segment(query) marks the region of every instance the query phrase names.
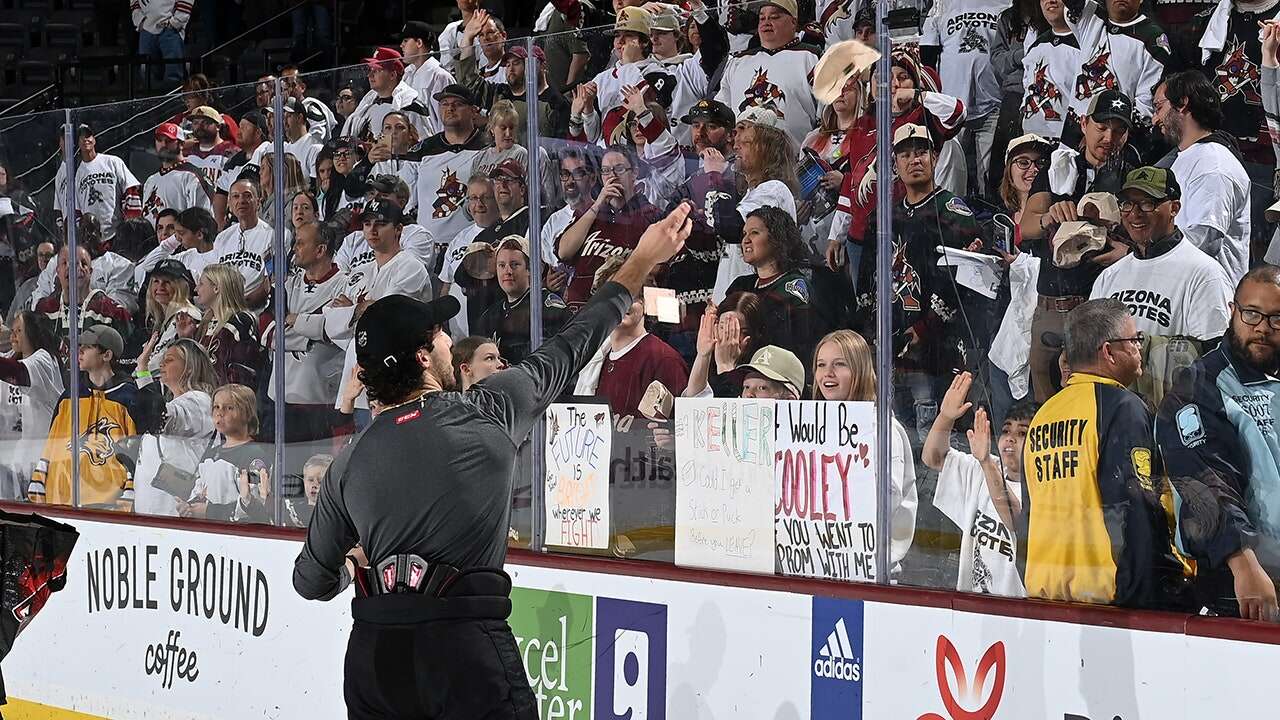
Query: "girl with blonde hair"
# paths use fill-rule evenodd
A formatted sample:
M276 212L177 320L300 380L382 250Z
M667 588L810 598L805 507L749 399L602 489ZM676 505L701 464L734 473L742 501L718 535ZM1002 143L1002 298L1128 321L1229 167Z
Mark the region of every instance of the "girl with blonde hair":
M852 330L838 330L824 336L818 343L813 358L813 400L875 402L877 398L876 387L877 374L870 346L862 336ZM915 482L914 458L906 429L894 418L888 431L892 433L890 466L891 484L891 562L894 575L899 571L901 562L910 548L914 535L918 498Z
M256 316L249 311L245 300L244 277L235 266L218 263L204 268L196 289L196 303L205 313L197 333L197 340L209 353L218 372L218 382L255 386L260 352Z

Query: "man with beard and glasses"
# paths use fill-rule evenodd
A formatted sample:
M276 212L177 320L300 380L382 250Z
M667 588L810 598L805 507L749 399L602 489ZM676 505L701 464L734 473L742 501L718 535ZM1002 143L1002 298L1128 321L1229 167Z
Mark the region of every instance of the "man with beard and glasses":
M1180 496L1180 530L1184 547L1197 561L1197 600L1216 612L1257 620L1278 620L1275 579L1280 576L1280 439L1275 422L1280 416L1280 266L1262 264L1247 273L1236 289L1226 341L1187 370L1164 401L1156 421L1156 436L1169 476Z
M349 718L483 717L492 720L537 720L538 710L509 624L511 580L502 569L506 556L517 447L616 326L654 268L674 255L688 233L687 204L646 229L623 267L562 330L520 364L494 374L463 392L453 391L449 338L441 329L459 308L450 297L426 304L402 297L386 298L370 306L354 330L362 383L383 409L348 451L330 467L293 573L294 588L305 598L331 600L354 582L353 624L346 658L344 692ZM423 456L436 461L424 468Z
M179 127L172 123L163 123L155 130L155 150L160 163L160 169L147 179L143 187L143 216L154 225L159 222L159 213L167 207L179 212L190 207L199 207L212 210L213 187L199 170L186 161L183 154Z
M1185 201L1174 220L1188 240L1222 265L1232 283L1238 283L1249 267L1251 227L1251 185L1234 140L1220 130L1224 121L1221 104L1216 92L1200 70L1189 70L1167 77L1155 90L1153 123L1178 151L1171 170L1185 185Z
M1067 269L1054 264L1054 231L1064 223L1081 220L1077 212L1078 201L1089 192L1120 192L1128 171L1139 166L1138 155L1128 142L1134 108L1129 98L1115 89L1097 93L1080 123L1083 137L1077 148L1061 144L1051 152L1049 166L1036 175L1020 220L1022 249L1042 259L1037 285L1038 299L1032 322L1030 364L1035 401L1043 403L1060 387L1052 375L1060 352L1043 341L1047 332L1061 336L1067 313L1085 301L1099 272L1124 254L1125 248L1120 244L1101 254L1086 255L1082 261Z

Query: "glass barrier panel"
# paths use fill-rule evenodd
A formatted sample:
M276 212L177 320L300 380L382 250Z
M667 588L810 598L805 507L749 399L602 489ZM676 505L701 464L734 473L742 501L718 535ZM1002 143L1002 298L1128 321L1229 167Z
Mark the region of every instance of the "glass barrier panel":
M266 216L255 155L270 132L267 117L251 113L256 90L252 84L78 109L70 114L81 145L76 167L76 240L84 274L76 282L77 303L66 312L62 280L54 274L54 288L36 309L56 325L55 332L80 345L76 367L82 400L77 406L81 460L74 465L82 506L236 522L273 522L275 496L282 492L273 443L276 433L266 382L271 375L262 344L263 314L270 297L275 246ZM55 418L53 429L72 426Z
M61 110L0 118L0 164L3 186L0 190L0 307L4 308L0 333L0 349L9 361L0 377L0 469L0 499L26 501L30 496L43 500L44 472L33 489L33 477L50 444L51 423L65 384L60 346L31 307L37 299L37 279L46 267L57 265L57 246L63 241L55 217L55 179L63 166L61 129L66 121L66 112Z

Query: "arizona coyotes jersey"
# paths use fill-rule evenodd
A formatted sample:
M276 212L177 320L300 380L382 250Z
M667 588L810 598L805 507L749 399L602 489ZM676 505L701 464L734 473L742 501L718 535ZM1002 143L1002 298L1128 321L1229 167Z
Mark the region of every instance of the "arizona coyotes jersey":
M286 403L331 405L336 400L344 358L343 350L323 337L323 329L316 324L295 323L294 327L284 329L285 353L285 381ZM303 272L291 274L286 280L286 293L289 312L302 316L308 315L323 318L322 311L331 301L345 290L347 283L346 276L335 264L327 275L313 281ZM270 397L275 400L275 376L267 389Z
M1153 20L1141 14L1124 24L1108 21L1099 16L1099 7L1094 0L1068 2L1066 18L1080 44L1080 64L1073 87L1071 110L1079 117L1083 117L1093 96L1107 89L1118 89L1133 100L1136 115L1148 120L1153 113L1152 96L1166 66L1172 62L1172 50L1164 30Z
M104 239L112 239L123 216L136 215L140 210L140 183L121 159L115 156L99 153L93 160L86 162L77 162L75 173L76 197L76 212L93 214L100 222ZM56 176L54 202L54 209L65 218L67 211L65 204L66 169L64 164L59 163Z
M1219 93L1223 115L1223 130L1235 137L1242 153L1248 161L1267 164L1275 163L1270 139L1265 131L1265 119L1261 88L1261 46L1258 23L1274 20L1280 15L1280 2L1261 12L1242 12L1233 6L1227 21L1221 51L1206 48L1209 36L1203 29L1197 35L1205 34L1201 40L1203 66L1211 82ZM1211 7L1197 17L1197 27L1210 26L1215 7Z
M853 22L861 6L860 0L818 0L816 11L819 26L826 38L827 47L842 41L854 39Z
M202 149L198 146L185 155L188 162L203 172L208 182L215 188L219 186L219 179L230 158L238 153L238 148L233 144L227 141L221 141L209 149Z
M486 147L483 132L478 128L466 142L459 144L450 144L442 132L427 139L417 152L421 154L417 174L417 182L414 188L414 203L417 208L417 222L436 238L448 238L465 228L470 222L462 209L465 202L467 182L472 173L475 160Z
M943 87L947 93L961 99L966 109L966 119L982 118L998 108L1001 102L1000 83L991 64L990 48L998 33L998 23L1001 12L1008 8L1009 3L996 0L963 0L956 2L935 4L933 13L925 18L920 45L940 47L942 52L938 65Z
M716 99L724 103L737 115L752 107L772 109L782 121L783 127L798 145L817 124L817 106L811 90L813 71L821 52L818 48L805 44L798 37L790 43L773 51L757 47L733 54L727 60Z
M183 162L172 168L160 170L148 178L143 189L143 214L153 225L157 222L159 213L166 208L180 211L195 207L203 208L212 212L212 197L214 188L200 171L189 163Z
M346 236L334 260L338 267L345 272L375 259L374 251L369 245L362 230L357 230ZM402 227L401 240L401 249L421 259L425 267L430 267L434 257L435 249L431 235L422 226L415 224L407 224Z
M1024 92L1020 109L1023 132L1036 134L1049 139L1061 138L1064 123L1070 104L1076 75L1080 69L1079 44L1075 36L1070 32L1060 34L1049 29L1036 36L1027 34L1028 45L1023 60L1023 80Z

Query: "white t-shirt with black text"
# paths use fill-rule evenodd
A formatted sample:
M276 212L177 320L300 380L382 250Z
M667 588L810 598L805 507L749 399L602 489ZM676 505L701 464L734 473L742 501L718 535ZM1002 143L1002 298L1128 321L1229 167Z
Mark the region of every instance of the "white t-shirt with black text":
M1026 593L1016 565L1017 544L1014 532L1001 521L987 488L985 475L978 460L971 455L953 449L949 449L939 476L933 502L936 507L959 527L962 535L957 590L1013 597L1025 597ZM1020 497L1020 485L1005 478L1006 489L1010 497Z

